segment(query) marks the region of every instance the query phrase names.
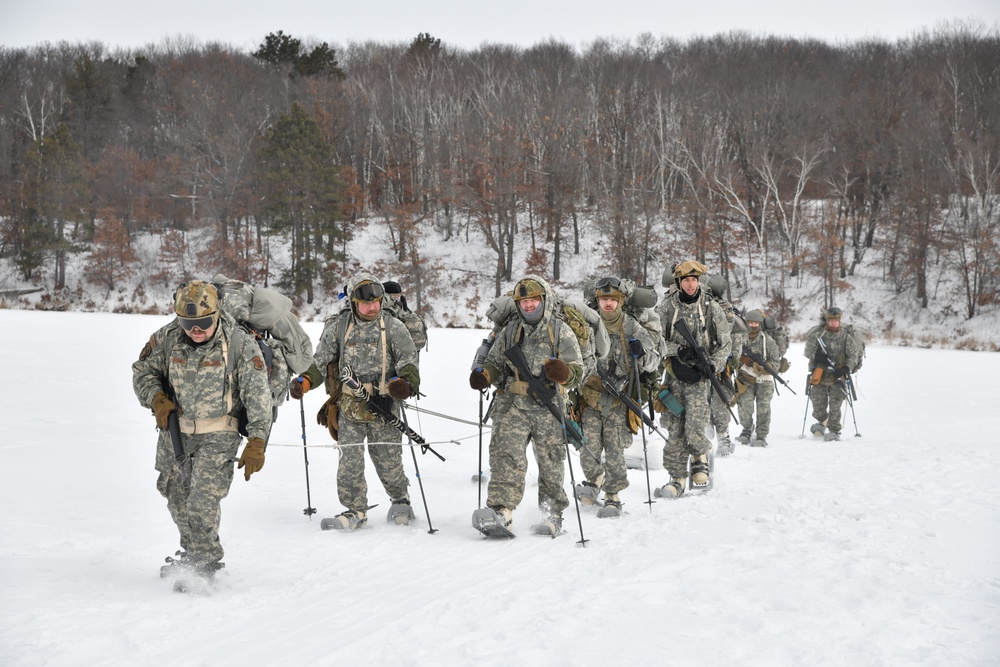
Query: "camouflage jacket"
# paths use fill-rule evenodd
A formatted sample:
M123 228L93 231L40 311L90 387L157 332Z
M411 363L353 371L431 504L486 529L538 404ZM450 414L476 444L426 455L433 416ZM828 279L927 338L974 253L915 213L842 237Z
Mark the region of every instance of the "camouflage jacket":
M706 349L715 372L720 372L725 366L731 350L731 327L722 308L712 298L706 298L706 290L701 289L695 302L688 304L681 301L677 290L671 291L657 307L666 342L665 362L671 357L677 356L680 349L690 347L673 325L677 320L683 318L698 345Z
M855 338L848 333L842 324L837 332L831 331L824 326L817 326L810 330L805 344L804 355L809 361L809 371L813 371L817 365L817 355L820 349L818 341L821 337L834 367L855 368L861 359L861 349ZM833 384L836 380L834 374L824 365L821 384Z
M202 345L193 344L175 320L153 334L132 366L134 392L142 406L151 407L154 396L162 390L175 402L179 418L192 420L209 420L228 416L235 417L245 408L248 437L268 438L272 421L272 399L265 366L259 348L251 335L234 335L237 325L231 316L222 310L216 334ZM231 349L230 342L241 341L240 350ZM235 360L230 374L228 368L231 359Z
M740 347L733 350L733 356L739 358L742 363L740 367L740 373L748 374L757 382L773 382L774 378L760 365L754 362L748 357L743 356L742 350L744 345L763 359L775 372L779 371L780 352L776 342L771 336L764 332L759 332L755 335L749 335Z

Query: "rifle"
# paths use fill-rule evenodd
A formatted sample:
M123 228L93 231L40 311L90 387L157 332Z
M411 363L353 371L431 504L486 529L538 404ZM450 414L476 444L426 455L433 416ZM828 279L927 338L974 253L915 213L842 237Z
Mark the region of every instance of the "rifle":
M527 392L537 404L548 409L553 416L564 426L567 437L574 442L574 447L578 450L585 446L586 440L579 426L575 421L569 420L555 402L556 392L544 379L536 377L531 373L526 359L520 347L516 344L505 350L505 355L515 367L522 378L526 379L528 386Z
M668 438L659 430L651 417L644 412L639 404L623 389L625 378L619 378L613 375L613 371L608 371L602 370L598 362L597 370L602 382L602 386L606 389L611 396L620 400L626 407L631 412L641 419L646 426L666 441Z
M421 446L422 453L429 451L445 462L445 458L428 445L423 437L414 431L393 414L385 405L376 400L358 378L351 367L345 365L341 371L340 378L355 397L364 400L370 411L382 419L386 424L395 428Z
M176 463L180 466L183 462L185 455L183 443L179 427L179 419L175 410L168 415L168 431L172 444Z
M764 360L762 356L754 352L745 344L742 351L742 355L747 357L760 366L777 381L788 388L793 394L796 394L790 385Z
M823 365L835 378L836 383L840 385L849 398L852 394L851 386L849 388L849 371L847 376L847 380L843 377L837 377L835 364L829 353L825 343L820 335L817 339L817 343L819 347L819 352L816 356L822 356Z
M674 326L675 330L682 336L696 355L696 367L702 376L709 380L712 386L726 407L734 421L740 423L729 405L729 398L726 394L725 387L716 374L705 349L697 345L695 339L683 318L678 318Z

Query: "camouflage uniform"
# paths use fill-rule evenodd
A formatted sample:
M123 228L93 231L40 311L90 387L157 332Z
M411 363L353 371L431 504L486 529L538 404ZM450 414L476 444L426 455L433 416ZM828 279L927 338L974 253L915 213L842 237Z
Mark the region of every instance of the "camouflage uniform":
M667 344L665 360L667 387L684 406L684 413L678 416L670 412L662 413L661 422L668 430L668 439L663 456L663 465L673 479L686 479L689 456L705 456L711 449L711 442L705 437L705 430L710 418L709 396L714 390L708 379L700 378L693 382L680 381L673 369L675 364L683 365L691 378L697 371L683 362L678 355L689 349L688 344L676 330L673 323L683 318L697 343L707 351L714 370L718 372L724 367L730 353L731 329L722 308L710 298L706 298L706 290L700 288L692 303L685 303L680 290L671 290L657 308Z
M738 322L735 311L731 303L720 295L713 295L713 299L722 309L731 328L730 340L731 346L731 353L728 357L720 378L728 388L732 383L732 377L735 373L738 366L738 354L747 338L746 332L742 322ZM720 450L726 449L731 452L732 445L729 434L729 426L732 416L729 407L731 403L723 402L714 389L710 395L710 420L716 434L717 442Z
M490 476L487 494L487 506L495 510L516 508L522 500L528 463L526 454L528 443L532 442L539 473L538 507L551 517L559 517L569 503L563 484L565 472L565 437L562 425L547 408L535 402L525 391L523 382L504 352L514 344L520 347L534 377L544 377L543 364L551 358L558 358L569 366L570 376L566 384L558 387L558 407L565 410L566 391L578 385L583 375L582 352L571 327L554 315L557 297L543 280L532 278L543 286L545 292L542 318L533 325L526 322L518 308L519 316L500 330L483 366L491 384L499 388L494 407L494 423L489 452Z
M766 438L769 433L771 414L770 406L774 393L774 378L762 367L741 353L743 346L738 349L734 348L734 354L740 354L741 365L737 374L738 381L747 387L738 398L738 412L742 428L741 441L749 442L753 434L760 443L766 446ZM760 356L773 370L777 371L777 365L780 358L780 351L776 341L763 331L751 332L745 344L750 350ZM754 413L755 405L757 414L756 430L754 430Z
M642 427L638 417L630 417L631 413L620 400L612 397L604 386L599 375L594 374L589 376L580 390L582 401L581 427L587 439L587 448L581 451L581 464L587 482L594 486L604 476L600 488L609 496L615 495L629 486L624 452L632 443L634 434ZM645 354L638 360L640 373L651 372L659 367L660 360L657 349L657 342L649 331L620 307L614 312L620 315L620 321L610 322L605 313L601 312L605 327L610 337L610 350L608 355L597 362L602 371L625 380L624 387L638 404L642 404L638 385L635 381L634 360L629 351L629 341L634 338L641 343ZM602 450L605 458L604 464L600 460Z
M234 474L233 464L241 440L234 418L245 408L248 437L267 440L272 422L271 396L265 366L252 336L242 333L235 335L238 326L230 315L222 311L214 337L200 345L193 343L175 320L153 334L132 367L134 391L143 407L151 407L154 395L165 392L176 404L182 432L181 437L187 457L181 467L175 460L171 439L166 431L161 431L158 439L155 468L159 473L157 489L168 500L168 508L180 535L180 546L187 554L188 561L197 565L217 563L225 554L219 539L222 500L228 493ZM231 378L227 376L228 355L236 355ZM193 433L203 427L210 420L216 420L207 432Z
M843 377L837 377L837 373L845 374L847 369L856 368L861 358L861 349L853 336L849 335L842 323L836 332L832 331L826 326L816 326L808 332L803 356L810 360L809 369L812 373L821 360L817 356L820 351L818 340L822 338L834 368L833 372L822 363L822 374L818 384L810 384L808 388L809 397L812 404L812 414L816 422L812 432L821 433L824 425L834 436L839 436L842 426L842 406L847 397L847 389Z
M314 365L326 373L328 394L339 395L339 462L337 474L338 497L342 505L356 512L366 512L368 508L367 483L365 478L364 443L400 442L402 433L394 427L387 425L368 409L367 404L340 385L340 370L345 364L351 367L360 381L368 387L372 395L399 416L399 407L387 392L387 381L397 376L405 378L411 384L414 395L419 389L419 378L417 354L407 328L397 319L381 309L372 321L366 321L358 316L353 303L350 308L327 320L314 355ZM393 501L408 499L408 481L402 465L402 449L399 445L367 444L368 452L384 489ZM372 274L361 272L348 283L347 295L351 294L364 282L379 283Z

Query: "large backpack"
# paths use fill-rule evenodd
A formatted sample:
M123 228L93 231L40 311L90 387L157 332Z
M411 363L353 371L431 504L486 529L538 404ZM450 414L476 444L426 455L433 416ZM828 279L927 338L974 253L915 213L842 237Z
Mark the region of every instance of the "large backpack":
M286 399L288 386L292 375L304 372L312 363L312 342L291 310L293 304L289 298L272 289L253 285L217 274L212 281L218 288L221 300L221 307L235 319L239 325L235 331L227 363L230 374L235 366L235 354L242 346L242 337L248 335L253 336L260 350L268 370L274 416L276 418L277 409Z

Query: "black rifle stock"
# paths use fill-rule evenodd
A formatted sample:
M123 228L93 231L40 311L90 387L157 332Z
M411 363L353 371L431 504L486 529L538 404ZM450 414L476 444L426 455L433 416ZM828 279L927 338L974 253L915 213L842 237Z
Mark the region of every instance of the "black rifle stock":
M423 437L409 427L382 404L378 402L360 381L350 366L345 366L341 371L340 379L344 383L354 396L364 400L370 411L379 417L387 424L395 428L420 445L424 452L429 451L445 462L445 458L428 445Z
M175 460L178 465L182 464L185 457L184 448L179 426L179 419L175 410L168 415L168 432L172 443Z
M652 418L643 411L641 407L622 387L625 381L623 378L614 378L609 371L601 370L599 363L597 369L604 387L612 397L621 400L628 410L640 418L647 427L666 441L667 436L660 432Z
M673 328L681 335L696 355L696 367L703 377L709 380L713 388L726 407L734 421L739 422L729 405L730 398L727 396L725 386L716 374L705 349L697 344L694 337L683 318L678 318Z
M520 347L514 344L505 351L505 355L515 367L522 378L528 383L528 394L539 405L548 409L552 414L565 428L568 438L573 441L576 449L581 449L586 443L583 433L575 422L568 420L555 401L556 393L555 389L544 380L536 377L531 374L527 361Z
M747 357L760 366L777 381L790 390L793 394L797 394L792 387L764 360L762 356L757 353L752 351L746 344L743 348L742 354Z

